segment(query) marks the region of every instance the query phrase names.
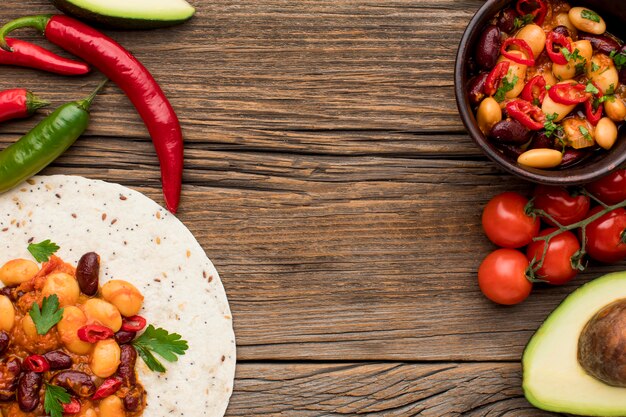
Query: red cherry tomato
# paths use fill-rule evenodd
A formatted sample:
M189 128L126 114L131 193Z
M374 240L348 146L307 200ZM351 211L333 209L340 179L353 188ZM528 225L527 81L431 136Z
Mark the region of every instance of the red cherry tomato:
M482 222L483 228L488 238L496 245L507 248L519 248L529 244L539 231L540 221L537 219L527 215L524 210L529 200L517 193L513 192L505 192L494 197L486 206L482 215Z
M626 169L620 169L586 186L587 190L596 197L605 203L611 205L619 203L626 200Z
M494 302L505 305L512 305L517 304L523 301L529 296L532 289L532 283L526 278L526 271L529 265L527 258L520 251L512 249L498 249L487 256L482 262L478 271L478 278L479 286L483 294L489 299Z
M626 258L626 243L624 243L626 226L626 209L620 208L608 213L586 226L586 231L587 243L586 250L590 257L596 260L607 263L614 263ZM603 209L600 205L590 211L589 216L596 214Z
M586 216L590 207L590 198L584 195L572 196L566 188L542 185L538 185L534 191L534 207L542 210L552 217L558 222L563 225L569 225L583 220ZM549 225L556 226L553 222L544 217L541 218Z
M571 231L565 231L552 238L549 243L548 248L542 266L536 272L536 277L554 285L561 285L573 279L577 275L578 270L572 267L572 258L580 249L580 244L576 236ZM535 241L528 246L527 251L527 259L531 262L534 260L540 262L545 246L545 241ZM558 230L557 228L549 228L541 231L540 236L544 236Z

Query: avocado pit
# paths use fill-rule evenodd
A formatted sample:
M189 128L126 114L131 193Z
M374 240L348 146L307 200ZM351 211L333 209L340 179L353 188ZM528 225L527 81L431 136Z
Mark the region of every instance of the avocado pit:
M617 387L626 387L626 299L620 299L604 307L589 320L580 335L578 342L578 360L580 364L587 373L606 384Z

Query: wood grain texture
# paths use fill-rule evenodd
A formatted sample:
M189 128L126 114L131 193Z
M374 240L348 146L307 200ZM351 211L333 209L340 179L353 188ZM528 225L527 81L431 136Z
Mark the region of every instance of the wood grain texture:
M292 417L343 416L401 417L407 416L442 417L462 416L539 417L558 416L532 408L524 399L520 387L520 371L518 365L493 363L469 364L457 364L453 363L425 365L396 363L378 363L368 364L346 363L342 364L243 364L238 367L235 392L226 416L288 416ZM289 397L290 403L282 402Z

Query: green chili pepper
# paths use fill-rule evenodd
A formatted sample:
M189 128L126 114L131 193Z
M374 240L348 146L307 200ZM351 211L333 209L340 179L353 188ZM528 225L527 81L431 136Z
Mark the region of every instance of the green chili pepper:
M41 171L70 147L87 129L90 119L89 109L96 96L109 80L105 79L91 95L82 100L65 104L57 109L19 140L0 152L0 194L7 191Z

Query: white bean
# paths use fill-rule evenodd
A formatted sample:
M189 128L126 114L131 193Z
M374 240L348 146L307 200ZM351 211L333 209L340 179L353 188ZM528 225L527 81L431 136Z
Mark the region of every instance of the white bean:
M595 140L598 144L598 145L607 150L611 148L617 140L618 132L617 128L615 124L611 119L607 117L603 117L596 126L595 131Z
M603 34L606 30L606 23L597 13L589 9L582 7L574 7L569 10L568 16L571 22L578 30L598 35Z
M517 162L522 165L530 167L543 169L556 167L562 162L562 153L556 150L545 148L539 148L526 151L519 156Z
M483 100L478 108L476 117L478 126L482 132L486 135L488 135L494 125L498 122L502 120L502 112L500 107L498 103L493 97L488 97Z

